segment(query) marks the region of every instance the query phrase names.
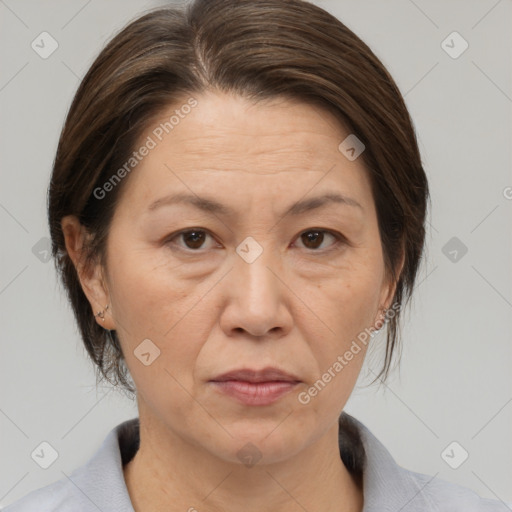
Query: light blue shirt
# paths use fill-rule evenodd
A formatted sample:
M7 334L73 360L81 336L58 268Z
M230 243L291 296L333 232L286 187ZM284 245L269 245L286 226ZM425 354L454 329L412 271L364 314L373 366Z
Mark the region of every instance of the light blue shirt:
M363 473L364 512L512 512L512 503L481 498L470 489L429 476L407 470L398 465L385 447L361 422L351 417L357 426L365 451L365 463ZM34 491L4 509L5 512L134 512L123 474L123 461L129 460L138 444L138 417L122 423L112 429L96 452L87 463L74 471L70 476Z

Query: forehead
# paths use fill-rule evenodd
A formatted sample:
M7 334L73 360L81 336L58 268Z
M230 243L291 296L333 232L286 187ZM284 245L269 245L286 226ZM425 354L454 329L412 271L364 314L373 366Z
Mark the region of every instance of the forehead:
M318 158L320 152L332 145L339 146L336 142L345 132L333 114L324 109L284 97L266 99L256 102L231 93L216 93L208 92L197 97L197 106L181 119L169 134L164 133L162 142L181 146L184 151L194 150L188 157L216 152L221 158L220 149L224 150L227 154L252 156L268 154L280 154L290 158L296 153L298 160L301 156L308 155L312 158ZM165 123L176 110L181 110L178 102L159 114L149 127Z
M140 162L130 177L126 193L132 196L131 200L151 204L165 192L180 191L214 194L233 201L237 199L243 204L244 195L262 194L271 199L299 199L306 194L335 189L361 203L371 200L370 184L362 159L349 160L339 151L339 145L349 134L333 114L320 107L285 98L254 102L233 94L207 93L193 96L198 103L192 108L183 108L187 103L187 97L162 111L150 122L139 140L140 147L151 138L153 147Z

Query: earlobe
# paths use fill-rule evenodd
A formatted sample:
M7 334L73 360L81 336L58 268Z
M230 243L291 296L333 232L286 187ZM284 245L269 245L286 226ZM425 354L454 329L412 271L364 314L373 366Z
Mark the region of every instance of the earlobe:
M115 329L109 305L110 300L107 286L106 286L100 262L91 262L87 260L86 250L90 235L80 223L76 216L71 215L62 218L61 224L67 252L75 267L82 289L90 304L92 312L98 324L107 329Z
M110 306L108 303L103 310L99 311L95 314L95 318L99 318L100 319L102 323L100 324L103 328L104 327L105 317L105 315Z
M90 276L81 278L82 287L89 301L97 323L102 327L109 330L116 330L115 322L113 321L108 288L105 282L101 265L96 262Z

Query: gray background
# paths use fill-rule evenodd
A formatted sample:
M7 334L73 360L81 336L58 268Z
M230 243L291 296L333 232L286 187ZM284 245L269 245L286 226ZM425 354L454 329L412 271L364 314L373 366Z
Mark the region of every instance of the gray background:
M384 386L365 387L380 367L382 353L371 353L346 410L364 422L403 467L467 486L486 497L512 501L512 356L511 215L512 199L511 146L512 76L511 0L339 0L315 2L334 14L368 43L392 73L402 91L416 127L433 197L426 254L411 309L405 314L404 348L401 366ZM113 426L137 414L135 404L107 386L96 389L93 370L82 348L70 309L56 279L51 262L44 262L47 230L45 209L46 191L61 125L80 80L107 39L135 15L160 4L121 0L93 1L0 1L1 74L0 81L0 145L1 168L0 215L2 238L0 289L1 339L0 396L0 507L36 488L68 475L90 457ZM31 453L44 440L58 451L59 458L45 471L32 460ZM60 45L48 59L42 59L30 46L41 31L48 31ZM458 31L470 46L459 58L451 58L440 44L452 31ZM468 460L453 470L440 455L455 440L470 454ZM453 236L469 249L465 255L452 262L442 251Z

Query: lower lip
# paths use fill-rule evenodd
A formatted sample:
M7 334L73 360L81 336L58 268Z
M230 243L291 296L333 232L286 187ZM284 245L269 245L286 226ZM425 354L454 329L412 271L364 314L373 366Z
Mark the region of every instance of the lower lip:
M230 380L228 381L212 381L220 391L238 400L246 405L269 405L276 401L291 390L298 384L297 382L283 381L261 382L257 383L253 382Z

